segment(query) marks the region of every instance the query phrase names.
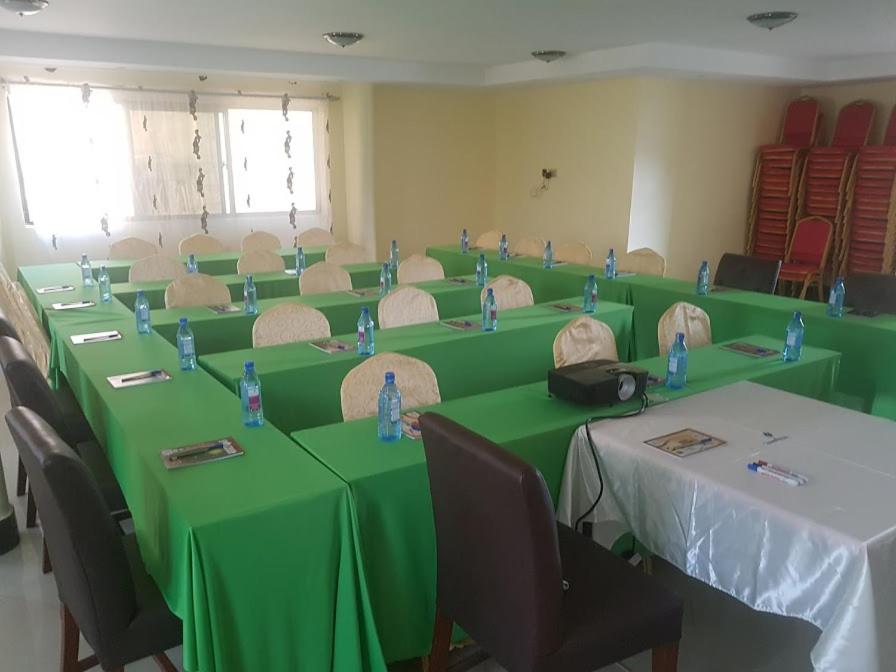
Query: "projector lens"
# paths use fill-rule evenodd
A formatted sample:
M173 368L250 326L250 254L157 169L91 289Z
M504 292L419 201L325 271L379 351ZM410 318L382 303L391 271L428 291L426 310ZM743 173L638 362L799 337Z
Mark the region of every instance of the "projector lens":
M635 393L637 385L634 377L631 374L623 373L619 375L618 382L618 398L622 401L626 401L632 398Z

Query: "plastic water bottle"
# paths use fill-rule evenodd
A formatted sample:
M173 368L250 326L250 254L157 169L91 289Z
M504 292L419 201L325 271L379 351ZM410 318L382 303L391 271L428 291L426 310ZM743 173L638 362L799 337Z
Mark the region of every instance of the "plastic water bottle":
M257 289L254 283L253 276L250 274L246 276L243 293L244 307L245 314L250 315L255 315L259 312L258 308Z
M382 264L379 281L379 290L380 296L385 296L391 291L392 285L391 267L389 262L387 262Z
M192 253L188 255L187 266L187 272L192 274L193 273L198 273L199 269L198 261L196 259L195 254Z
M497 312L498 314L497 303L492 288L488 288L486 297L482 306L482 330L486 332L496 331L498 320Z
M391 270L396 271L398 267L399 263L399 248L396 240L392 240L391 243L390 250L389 265Z
M476 282L478 287L484 287L488 281L488 265L484 254L480 254L476 266Z
M469 250L469 237L468 232L466 228L464 228L461 235L460 242L461 253L466 254Z
M616 279L616 273L617 263L615 253L613 248L610 248L605 261L605 279Z
M596 312L598 301L598 290L595 274L590 274L587 279L584 292L583 312L588 314Z
M90 262L86 253L82 253L80 263L83 286L86 287L90 287L94 286L94 279Z
M552 244L549 239L546 243L543 254L543 269L551 269L554 264L554 256L553 251Z
M180 369L184 371L196 370L197 366L194 335L192 329L189 327L187 318L183 317L179 319L179 327L177 332L176 339L180 365Z
M111 287L111 281L107 266L101 265L98 278L99 292L100 299L102 303L110 303L112 298Z
M245 426L250 427L258 427L264 424L260 381L255 370L254 361L250 360L245 362L243 375L240 384L240 393L242 412L242 419Z
M401 425L401 394L399 389L395 384L395 376L393 372L385 372L385 383L379 394L378 405L378 436L381 441L391 442L399 440L402 434Z
M137 334L152 334L152 321L149 316L149 302L142 290L137 292L137 297L134 301L134 315L137 319Z
M710 287L710 273L708 261L704 260L702 262L698 272L696 288L696 294L702 296L708 295Z
M375 353L374 336L374 324L368 308L365 305L362 309L357 325L358 329L357 344L357 353L362 356L371 356Z
M299 276L303 273L306 267L306 263L304 251L302 246L298 246L296 250L295 257L295 261L296 275Z
M830 292L827 309L827 316L835 318L842 318L844 313L845 289L843 278L838 276L835 280Z
M800 311L796 311L788 324L786 329L785 346L783 352L783 360L787 362L799 361L801 355L801 351L805 330Z
M685 343L685 335L681 332L677 332L675 341L671 347L668 356L668 360L666 382L667 387L673 389L681 389L686 385L688 358L688 352Z
M501 261L509 261L509 245L508 240L506 234L502 234L501 238L499 242L499 256Z

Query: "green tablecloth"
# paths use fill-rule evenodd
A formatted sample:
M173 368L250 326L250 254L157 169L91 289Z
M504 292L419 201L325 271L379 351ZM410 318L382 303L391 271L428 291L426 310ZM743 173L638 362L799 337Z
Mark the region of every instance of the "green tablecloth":
M543 304L500 313L498 332L486 333L479 330L460 331L435 323L408 326L378 331L375 340L377 352L399 352L426 361L436 373L442 400L452 399L543 379L553 365L552 344L557 332L574 317ZM284 432L338 422L342 419L340 389L343 377L363 360L355 352L331 355L322 352L306 343L294 343L272 347L234 351L201 357L200 364L237 394L244 360L253 359L262 383L265 416ZM632 307L604 302L594 316L609 325L618 340L620 357L627 358ZM337 337L354 346L357 337L354 332ZM477 313L467 319L480 321Z
M431 503L422 442L402 438L398 443L386 444L377 440L375 418L298 431L291 436L350 485L357 509L361 535L362 555L380 638L387 661L422 655L428 650L431 639L435 597L435 545ZM429 409L453 418L534 464L544 475L555 501L558 493L569 442L576 428L589 417L613 414L629 409L630 405L599 409L573 405L547 396L545 383L541 382L445 402ZM657 387L658 393L671 400L741 380L749 380L826 400L837 374L839 354L807 347L800 362L787 364L777 358L755 359L711 346L690 352L689 385L679 392ZM665 357L639 362L656 375L665 375ZM757 335L742 339L766 347L781 347L780 341Z
M68 337L79 331L78 325L55 325L63 370L109 458L131 510L143 560L170 607L184 622L184 667L189 671L220 672L320 670L385 672L359 557L356 516L347 486L270 424L252 430L242 426L238 399L203 371L179 372L175 349L156 334L138 336L132 318L103 321L102 329L118 329L125 335L122 341L73 346ZM236 437L246 455L231 460L167 472L160 459L159 450L227 436ZM170 382L116 390L105 380L105 376L163 367L174 377Z
M170 342L175 343L180 317L187 317L194 332L198 353L206 355L252 347L252 328L257 317L242 313L216 314L205 307L195 307L152 311L151 317L153 328ZM332 334L354 332L363 306L368 306L372 317L377 324L378 293L371 288L371 296L360 296L347 292L338 292L258 301L261 314L287 300L311 306L323 312L329 321ZM467 277L467 284L457 284L444 280L417 283L414 285L432 294L436 301L440 316L444 318L451 318L469 314L480 310L480 289Z

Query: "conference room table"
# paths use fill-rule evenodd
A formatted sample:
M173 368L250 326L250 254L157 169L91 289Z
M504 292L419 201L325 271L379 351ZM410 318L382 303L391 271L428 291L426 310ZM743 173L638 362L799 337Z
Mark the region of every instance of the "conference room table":
M402 437L396 444L378 441L376 417L292 432L293 439L349 484L357 510L362 558L380 639L386 659L392 661L423 655L429 650L435 606L436 554L431 502L422 441ZM557 499L570 439L586 419L605 417L638 408L636 401L609 407L583 407L548 396L545 381L447 401L421 410L438 412L465 425L536 466L544 476L553 500ZM674 391L661 386L649 389L650 407L745 379L818 399L828 399L836 379L840 356L835 352L805 346L800 362L785 363L777 356L754 358L714 345L691 350L686 388ZM666 360L664 356L635 362L657 376L665 376ZM781 350L783 340L750 334L741 340L763 347ZM644 417L649 417L653 409L648 407Z
M559 311L553 302L499 312L498 329L492 333L481 331L481 312L457 317L472 323L473 329L460 330L435 322L379 330L375 332L376 353L396 352L425 361L436 373L441 399L446 400L501 389L542 379L553 365L552 344L558 332L570 321L582 314ZM347 345L348 352L328 354L306 342L292 343L269 347L229 351L200 357L199 364L237 395L244 362L252 358L261 381L265 417L285 432L342 421L340 389L345 374L365 360L356 353L357 330L335 337ZM620 359L628 360L632 311L630 306L604 302L592 317L607 324L616 337ZM400 375L395 380L401 387Z

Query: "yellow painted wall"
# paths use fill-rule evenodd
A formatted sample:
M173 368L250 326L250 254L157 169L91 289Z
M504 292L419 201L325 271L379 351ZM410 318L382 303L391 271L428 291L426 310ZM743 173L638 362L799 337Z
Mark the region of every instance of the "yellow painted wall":
M828 144L836 121L837 113L841 107L855 100L862 99L873 101L878 109L870 140L871 144L879 144L882 140L885 127L896 101L896 78L881 81L808 87L802 89L802 93L819 99L824 117L820 144Z

